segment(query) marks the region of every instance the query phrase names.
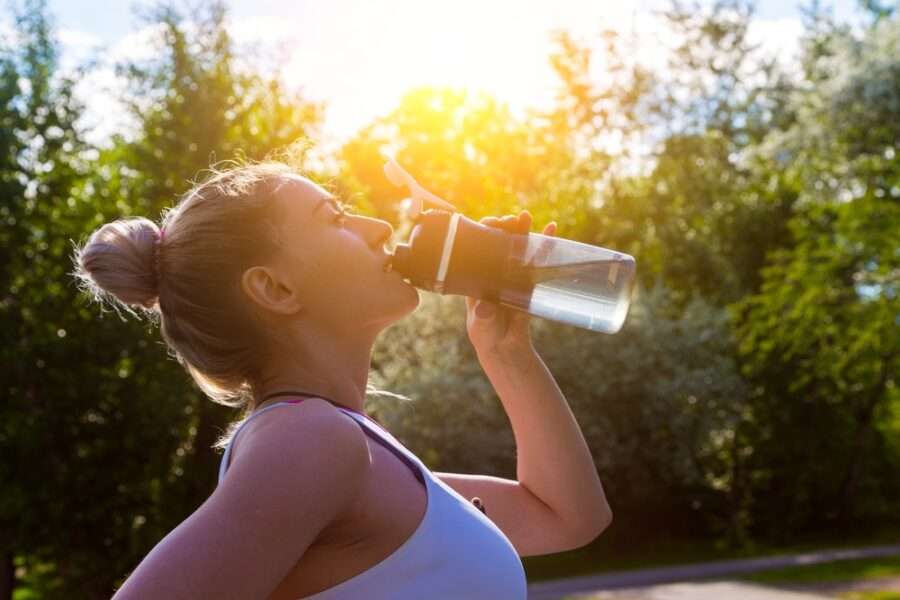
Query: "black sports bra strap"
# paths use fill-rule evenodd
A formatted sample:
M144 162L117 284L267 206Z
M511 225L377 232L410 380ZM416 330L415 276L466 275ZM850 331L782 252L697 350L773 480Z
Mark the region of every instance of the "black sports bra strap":
M310 393L299 391L283 391L281 392L274 392L263 397L259 404L261 404L272 398L291 396L302 396L310 398L317 398L325 400L334 406L340 408L357 412L357 411L348 408L337 403L330 399L319 394Z
M423 485L426 485L422 471L414 462L389 442L373 431L369 429L361 423L357 422L364 433L391 452L406 465Z
M268 394L262 398L259 404L261 404L271 398L287 396L297 396L316 397L321 398L333 404L336 404L334 402L317 394L299 391L284 391L280 392L276 392Z

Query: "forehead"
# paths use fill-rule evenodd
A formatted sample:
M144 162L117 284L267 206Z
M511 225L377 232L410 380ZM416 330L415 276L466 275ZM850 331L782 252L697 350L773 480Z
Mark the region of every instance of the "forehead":
M290 213L310 216L324 203L333 202L334 195L303 176L292 174L281 175L276 194Z

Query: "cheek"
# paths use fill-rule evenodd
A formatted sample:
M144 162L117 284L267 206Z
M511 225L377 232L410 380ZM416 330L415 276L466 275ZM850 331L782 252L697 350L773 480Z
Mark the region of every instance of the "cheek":
M343 301L345 295L358 287L359 273L353 270L353 265L346 264L340 261L330 260L318 262L312 265L303 278L303 285L317 296L322 296L328 301Z
M335 232L330 235L322 235L308 241L299 251L300 277L306 281L318 284L337 285L344 279L353 275L354 263L351 253L347 251L346 242Z
M335 308L339 305L363 306L372 300L372 288L377 285L376 277L380 275L373 267L372 263L359 256L346 252L337 252L329 256L320 256L309 266L302 283L326 308L330 305Z
M301 286L312 294L316 304L320 304L324 310L344 310L368 312L368 309L378 302L380 287L386 284L385 275L377 268L377 261L368 245L351 231L336 231L317 239L311 246L319 250L306 256L303 261L304 267L298 270Z

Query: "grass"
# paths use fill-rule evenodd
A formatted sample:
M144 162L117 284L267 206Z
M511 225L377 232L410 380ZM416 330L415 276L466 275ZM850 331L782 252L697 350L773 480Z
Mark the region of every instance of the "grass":
M900 600L900 591L859 591L851 592L839 596L840 600ZM582 600L588 597L584 594L566 596L560 600Z
M854 581L875 580L882 578L900 576L900 556L841 561L766 571L758 574L739 577L744 581L772 585L796 585ZM847 592L839 596L840 600L900 600L900 591L882 590L867 590ZM583 594L567 596L562 600L573 600L587 597Z
M900 556L841 561L804 566L792 567L767 571L742 578L748 581L771 584L795 584L866 580L894 576L900 576Z
M543 556L528 557L523 560L529 582L534 582L619 571L703 562L800 553L821 550L894 543L900 541L900 529L892 528L858 537L850 536L840 532L797 540L793 544L781 546L761 544L743 548L729 548L712 540L695 540L691 541L660 539L638 545L629 540L616 540L611 536L601 536L597 541L582 548L568 552Z

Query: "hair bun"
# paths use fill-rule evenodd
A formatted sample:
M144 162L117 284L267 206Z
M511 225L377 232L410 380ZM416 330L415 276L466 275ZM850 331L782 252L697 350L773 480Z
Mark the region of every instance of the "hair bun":
M105 294L110 295L126 306L152 308L158 300L157 261L157 246L160 240L160 230L155 223L143 217L134 217L107 223L94 232L83 247L77 250L73 258L76 265L75 275L97 300Z

